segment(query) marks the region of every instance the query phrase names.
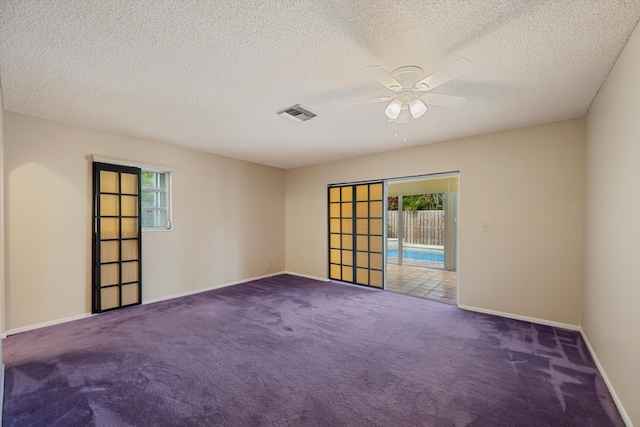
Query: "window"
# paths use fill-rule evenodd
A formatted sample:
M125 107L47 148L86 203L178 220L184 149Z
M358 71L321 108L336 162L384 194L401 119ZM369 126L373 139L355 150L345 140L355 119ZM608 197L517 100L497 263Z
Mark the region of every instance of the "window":
M141 225L143 231L167 231L173 229L172 212L172 181L173 169L165 166L142 164L136 162L99 156L94 154L93 159L94 162L125 166L131 166L141 169L140 188L141 186Z
M146 230L168 230L172 229L171 213L171 174L168 172L146 170L144 168L141 173L142 221L142 228Z

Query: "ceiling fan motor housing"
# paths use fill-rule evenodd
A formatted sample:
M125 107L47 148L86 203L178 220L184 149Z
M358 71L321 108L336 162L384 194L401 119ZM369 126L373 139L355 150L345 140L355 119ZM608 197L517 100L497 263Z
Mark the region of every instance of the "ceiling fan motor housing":
M402 86L403 89L413 89L418 82L423 79L423 69L419 67L415 66L405 66L395 69L391 74Z

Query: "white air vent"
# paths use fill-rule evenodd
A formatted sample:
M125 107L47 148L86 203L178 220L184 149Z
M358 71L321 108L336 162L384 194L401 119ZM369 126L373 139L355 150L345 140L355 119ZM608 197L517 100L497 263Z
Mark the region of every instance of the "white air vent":
M297 104L289 108L280 111L276 114L282 115L281 116L296 122L300 122L308 120L316 116L316 114L298 104Z

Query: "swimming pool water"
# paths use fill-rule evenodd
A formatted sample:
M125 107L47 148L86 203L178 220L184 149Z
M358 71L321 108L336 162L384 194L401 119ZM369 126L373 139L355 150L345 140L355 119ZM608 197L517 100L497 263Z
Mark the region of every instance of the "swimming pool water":
M403 249L402 253L404 258L419 260L423 260L437 262L444 262L444 256L442 251L421 250L409 249ZM387 253L388 257L398 257L398 249L389 249Z

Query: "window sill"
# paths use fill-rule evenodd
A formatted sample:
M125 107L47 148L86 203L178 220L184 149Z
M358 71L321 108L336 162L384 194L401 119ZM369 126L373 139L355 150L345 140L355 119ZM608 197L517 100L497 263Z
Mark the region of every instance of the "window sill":
M173 231L173 228L142 228L142 232L168 232Z

